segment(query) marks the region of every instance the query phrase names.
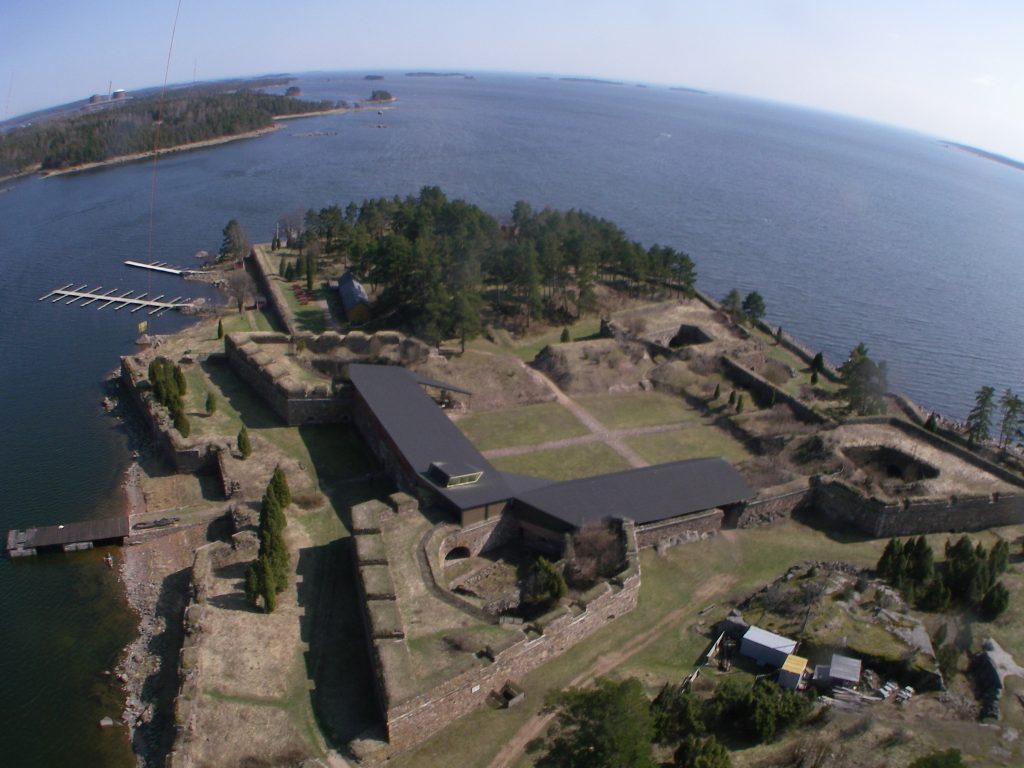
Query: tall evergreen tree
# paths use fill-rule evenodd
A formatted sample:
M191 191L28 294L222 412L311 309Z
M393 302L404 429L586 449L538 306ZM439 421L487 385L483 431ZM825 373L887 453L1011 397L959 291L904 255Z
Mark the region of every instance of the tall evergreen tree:
M1008 387L999 401L1001 414L1000 423L999 446L1000 450L1005 451L1012 439L1018 435L1021 425L1022 410L1024 410L1024 402Z
M967 418L968 438L971 445L977 445L989 439L990 435L994 408L994 389L990 386L983 386L975 393L975 403Z
M248 458L252 452L252 448L249 436L246 427L243 425L237 437L237 446L243 459Z
M884 397L887 391L887 367L885 362L876 363L869 357L867 347L862 342L852 350L848 359L838 370L843 384L842 394L852 410L861 414L879 413L884 411Z

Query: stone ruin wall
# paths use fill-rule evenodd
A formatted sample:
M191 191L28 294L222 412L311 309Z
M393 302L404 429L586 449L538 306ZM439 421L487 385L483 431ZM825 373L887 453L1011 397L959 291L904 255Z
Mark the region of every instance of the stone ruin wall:
M992 527L1024 523L1024 496L1018 494L1008 495L995 494L944 499L906 500L902 503L889 503L875 497L869 497L859 490L838 479L815 477L812 481L813 505L815 515L831 524L851 525L872 536L882 538L944 532L976 531Z
M715 535L721 530L724 516L723 510L716 508L708 511L687 515L647 524L636 526L637 545L641 549L652 547L668 547L702 540Z
M492 691L500 691L508 680L519 680L547 661L555 657L636 606L641 580L635 531L631 522L625 522L628 567L621 575L592 589L591 598L579 613L562 606L528 626L540 633L533 637L526 634L509 646L496 652L486 665L462 672L419 695L400 702L389 702L381 661L384 645L405 642L402 627L384 627L374 604L389 600L389 595L371 595L369 568L379 567L379 558L369 558L361 564L358 553L375 548L357 546L356 568L366 641L374 667L377 698L388 733L389 755L405 750L427 739L459 718L484 705ZM496 533L500 537L515 527L502 524L503 517L445 537L438 554L454 546L466 546L478 552ZM356 538L380 536L379 515L389 513L389 507L379 502L368 502L353 508L353 533Z
M215 463L216 454L221 446L211 443L184 443L170 421L163 414L163 408L157 404L150 393L146 370L139 359L124 355L121 359L121 368L120 379L124 388L142 416L152 437L179 473L192 473L207 469Z
M791 516L795 510L805 504L810 496L810 488L806 487L795 491L764 498L759 498L744 504L739 504L727 509L724 525L729 528L749 528L772 523L779 519Z

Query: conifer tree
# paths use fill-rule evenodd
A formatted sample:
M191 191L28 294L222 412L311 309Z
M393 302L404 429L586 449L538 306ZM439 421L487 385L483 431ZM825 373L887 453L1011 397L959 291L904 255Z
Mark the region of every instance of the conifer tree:
M744 395L740 394L737 399L736 406L736 410L737 414L743 413L744 409Z
M716 384L712 398L711 397L712 401L716 401L720 398L721 394L721 388L720 383L716 383Z
M268 489L268 493L274 494L282 509L286 508L291 504L292 498L286 475L279 465L275 467Z
M211 391L207 396L205 406L206 412L208 415L212 415L216 412L217 408L217 399L215 394Z
M246 427L243 425L237 437L237 446L243 459L248 458L252 452L252 447Z
M217 339L219 340L224 338L224 331L223 322L220 318L217 325Z

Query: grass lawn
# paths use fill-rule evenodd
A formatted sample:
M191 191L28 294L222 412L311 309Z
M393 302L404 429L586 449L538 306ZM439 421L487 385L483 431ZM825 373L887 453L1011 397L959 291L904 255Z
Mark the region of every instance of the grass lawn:
M567 410L556 402L550 402L470 415L459 420L456 424L480 451L525 445L584 435L590 431Z
M737 463L751 457L744 446L723 430L705 422L703 426L693 425L674 431L642 435L626 439L626 443L644 459L653 464L701 457L720 456L733 463Z
M682 398L659 392L628 392L630 393L604 394L582 397L577 399L580 404L603 424L610 429L621 429L651 426L677 422L696 423L703 417L699 412L688 406Z
M494 466L503 471L534 476L554 480L566 480L603 474L629 469L630 465L625 459L604 443L596 442L562 448L541 451L515 456L500 457L492 460Z
M295 320L295 324L298 329L315 333L322 333L327 327L322 306L318 301L323 295L323 286L315 287L312 294L315 298L305 305L300 304L292 287L297 286L305 289L305 281L300 281L292 283L281 282L279 286L280 292Z

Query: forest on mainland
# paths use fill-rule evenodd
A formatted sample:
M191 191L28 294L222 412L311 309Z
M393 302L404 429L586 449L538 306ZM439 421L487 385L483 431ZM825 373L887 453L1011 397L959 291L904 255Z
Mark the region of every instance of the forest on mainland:
M309 101L247 89L224 92L190 89L184 92L171 92L161 101L159 94L119 101L110 101L71 116L54 119L0 133L0 177L32 170L54 170L152 151L155 147L166 148L241 134L270 127L277 116L330 110L345 105L334 101Z

